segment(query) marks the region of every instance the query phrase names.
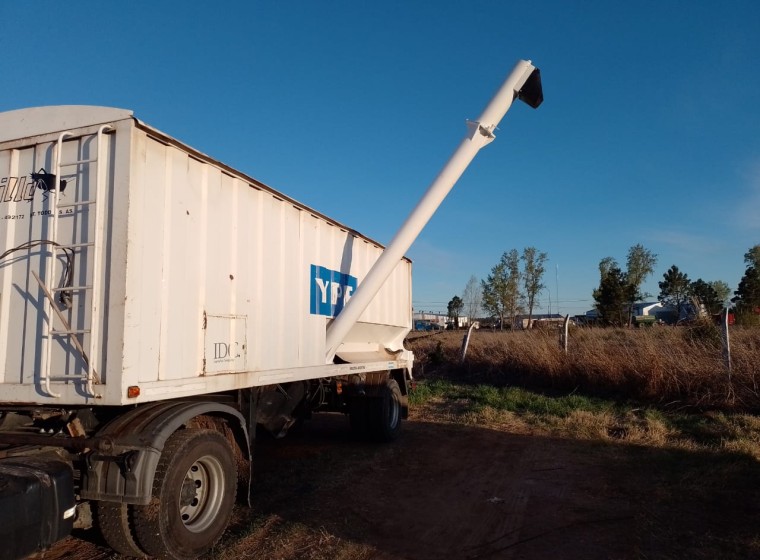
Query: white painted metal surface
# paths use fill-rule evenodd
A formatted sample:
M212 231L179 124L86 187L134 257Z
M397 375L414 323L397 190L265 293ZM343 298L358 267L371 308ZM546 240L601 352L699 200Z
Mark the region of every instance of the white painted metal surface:
M0 402L117 405L355 372L411 367L412 354L403 349L403 338L411 327L411 262L400 258L389 278L345 338L337 353L346 364L325 363L327 325L352 296L382 252L380 245L133 118L130 111L106 108L50 107L0 113L0 254L22 247L0 259ZM87 362L68 336L45 337L52 316L32 270L47 284L60 288L65 267L72 266L74 286L87 288L71 292L71 309L59 306L83 348L96 358L92 366L98 377L89 393ZM104 124L113 128L102 136L99 163L62 169L66 187L49 193L31 179L31 172L54 169L58 137L67 132L61 144L61 161L87 160L95 156L98 132ZM50 243L22 246L33 241L52 240L55 221L55 242L77 246L73 266L58 250L54 263ZM95 199L98 175L104 178L104 192L97 194L96 204L65 206L69 201ZM127 388L138 385L140 397L127 398ZM58 197L57 221L51 218ZM42 374L49 363L49 382Z

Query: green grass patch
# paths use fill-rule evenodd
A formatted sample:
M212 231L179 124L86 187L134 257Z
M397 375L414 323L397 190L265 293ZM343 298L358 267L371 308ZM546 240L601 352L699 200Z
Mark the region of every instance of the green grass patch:
M526 426L540 427L552 434L587 439L591 438L614 439L630 443L659 446L689 447L712 451L732 451L760 459L760 418L747 414L720 412L674 412L660 409L655 406L577 394L551 395L519 387L503 387L461 384L442 379L420 382L410 396L412 406L440 407L446 409L452 420L466 422L506 419L517 420Z
M419 405L427 403L434 399L441 399L451 401L470 401L470 411L479 412L488 407L498 410L524 414L544 415L562 418L569 416L573 411L602 412L613 412L619 408L614 401L574 394L559 396L550 396L518 387L497 387L489 385L466 385L438 379L418 384L410 396L411 405Z
M520 414L528 414L561 418L565 418L575 411L598 412L611 412L617 407L613 402L601 399L579 395L549 396L517 387L496 387L484 385L480 385L473 388L470 398L472 399L476 412L487 406L497 410L508 411Z
M445 380L430 380L432 381L421 382L416 385L415 389L410 392L409 397L410 405L422 405L427 403L436 398L454 398L454 394L462 390L459 386Z

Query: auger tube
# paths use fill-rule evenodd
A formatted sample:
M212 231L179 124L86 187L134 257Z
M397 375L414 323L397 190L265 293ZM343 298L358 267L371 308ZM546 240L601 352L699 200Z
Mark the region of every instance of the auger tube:
M515 98L519 98L535 109L543 100L539 69L533 66L530 61L519 60L477 121L467 121L468 130L465 137L372 268L368 273L344 308L328 326L326 333L326 363L332 362L339 347L351 329L390 275L397 264L407 251L478 152L495 138L494 131L510 107Z

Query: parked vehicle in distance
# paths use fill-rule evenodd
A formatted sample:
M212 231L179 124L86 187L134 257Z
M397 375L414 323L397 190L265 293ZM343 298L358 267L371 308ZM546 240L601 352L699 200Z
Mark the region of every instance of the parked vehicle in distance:
M414 331L436 331L443 330L443 327L439 324L433 321L427 320L416 320L414 326Z

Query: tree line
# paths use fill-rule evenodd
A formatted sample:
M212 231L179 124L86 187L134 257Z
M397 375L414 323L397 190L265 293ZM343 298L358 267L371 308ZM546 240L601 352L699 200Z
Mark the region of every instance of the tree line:
M695 318L703 314L716 315L732 304L738 323L760 324L760 245L755 245L744 256L746 271L733 297L727 283L721 280L706 281L700 278L693 281L674 264L663 275L663 279L657 283L659 288L658 300L674 310L675 320L686 317ZM600 322L614 326L631 325L635 303L646 299L652 296L640 290L645 279L652 274L657 263L657 255L638 243L629 249L624 270L613 257L604 257L599 264L600 279L599 286L592 292Z
M497 264L493 266L487 278L479 281L474 275L470 277L461 296L455 295L448 305L448 316L457 327L462 314L472 320L484 314L497 319L501 328L514 325L517 318L526 316L530 326L539 295L546 287L543 281L548 254L533 247L526 247L520 254L515 248L504 252ZM656 299L674 310L677 320L687 308L702 310L711 315L719 314L725 307L732 307L737 323L760 325L760 245L754 245L744 256L745 272L733 296L729 285L721 280L692 280L674 264L664 274L658 285L660 291ZM631 326L634 316L635 303L654 297L641 289L647 278L653 274L659 257L639 243L629 248L623 268L614 257L604 257L599 264L600 279L598 287L593 290L594 307L600 323L612 326Z
M545 287L542 281L548 254L533 247L525 247L521 254L515 248L504 252L499 261L491 270L487 278L479 282L475 275L470 278L461 297L455 295L448 305L448 313L454 324L458 326L458 318L463 310L471 320L480 316L481 311L497 319L501 328L507 325L513 325L519 316L527 315L529 325L531 324L533 313L537 303L537 297Z
M641 291L641 287L646 278L652 274L657 261L657 255L640 244L636 244L629 249L626 260L626 268L622 269L613 257L605 257L599 262L600 281L599 285L592 294L600 320L605 324L617 326L630 325L633 317L633 309L636 302L641 301L650 295Z

